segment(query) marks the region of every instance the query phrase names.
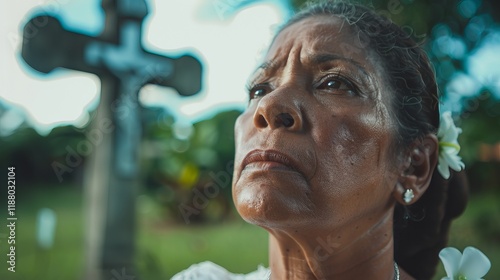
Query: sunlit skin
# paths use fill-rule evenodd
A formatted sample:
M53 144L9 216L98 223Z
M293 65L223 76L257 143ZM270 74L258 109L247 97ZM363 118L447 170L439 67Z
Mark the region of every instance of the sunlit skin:
M391 90L386 84L384 71L377 54L365 46L361 46L354 29L338 17L316 16L304 19L287 27L276 37L267 54L263 66L257 70L251 80L249 106L235 124L236 155L233 182L233 198L238 211L245 220L262 227L270 232L270 268L274 279L394 279L393 258L393 211L396 200L404 190L399 183L404 163L395 156L394 138L397 128L391 113ZM403 271L400 279L412 279Z

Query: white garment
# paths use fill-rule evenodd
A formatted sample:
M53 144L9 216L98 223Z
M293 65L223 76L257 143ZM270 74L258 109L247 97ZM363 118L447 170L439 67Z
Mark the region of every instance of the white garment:
M257 270L248 274L234 274L229 272L222 267L216 264L209 261L206 261L201 263L192 265L187 269L176 274L171 280L265 280L269 279L270 273L270 269L259 266Z

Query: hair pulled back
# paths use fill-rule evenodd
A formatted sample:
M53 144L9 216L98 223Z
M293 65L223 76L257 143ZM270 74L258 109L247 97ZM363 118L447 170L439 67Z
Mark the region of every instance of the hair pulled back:
M386 81L392 91L392 116L397 122L396 144L400 151L404 151L415 141L430 133L436 133L439 126L439 107L438 90L434 72L429 59L424 50L413 40L412 36L388 19L369 8L356 4L334 1L325 1L310 3L289 20L280 30L309 17L323 15L340 17L358 33L359 46L350 46L343 51L356 51L368 47L379 55L385 73ZM416 279L429 279L434 275L438 261L439 251L446 246L451 220L463 212L467 201L467 181L464 173L456 173L448 180L443 179L438 172L434 172L430 185L425 194L414 204L410 207L397 204L394 216L395 261Z

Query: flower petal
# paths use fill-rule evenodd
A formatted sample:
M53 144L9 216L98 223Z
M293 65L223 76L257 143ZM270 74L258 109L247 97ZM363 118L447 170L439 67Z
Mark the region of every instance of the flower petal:
M442 153L442 156L444 160L449 166L452 169L456 171L460 171L464 165L460 158L455 150L451 151L450 152L448 148L447 150L446 147Z
M462 170L465 166L458 154L460 150L460 146L458 142L458 136L462 131L460 128L456 127L453 121L452 116L450 111L446 111L441 114L440 125L437 135L439 139L439 155L438 170L445 179L447 179L450 177L450 173L449 168L458 171Z
M438 130L438 137L440 140L444 140L448 131L450 128L453 121L452 120L451 113L450 111L446 111L441 114L440 122L440 126Z
M448 179L450 177L450 173L448 163L447 165L446 159L445 161L441 155L440 154L437 167L440 174L442 175L444 179Z
M439 256L443 264L448 277L452 278L458 273L459 267L460 261L461 263L462 254L459 250L453 247L449 247L442 249L439 254Z
M481 251L476 248L472 247L467 247L464 251L462 259L460 263L460 272L465 275L469 279L479 279L483 277L488 272L491 267L491 263L487 256L482 253Z

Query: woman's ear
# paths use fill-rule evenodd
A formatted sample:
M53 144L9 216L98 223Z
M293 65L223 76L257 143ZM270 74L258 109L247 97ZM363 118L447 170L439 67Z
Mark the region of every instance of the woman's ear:
M421 139L415 140L406 156L406 160L401 163L400 172L394 192L395 199L400 203L404 205L409 205L415 203L423 194L427 189L429 185L438 160L438 140L435 134L429 134Z

